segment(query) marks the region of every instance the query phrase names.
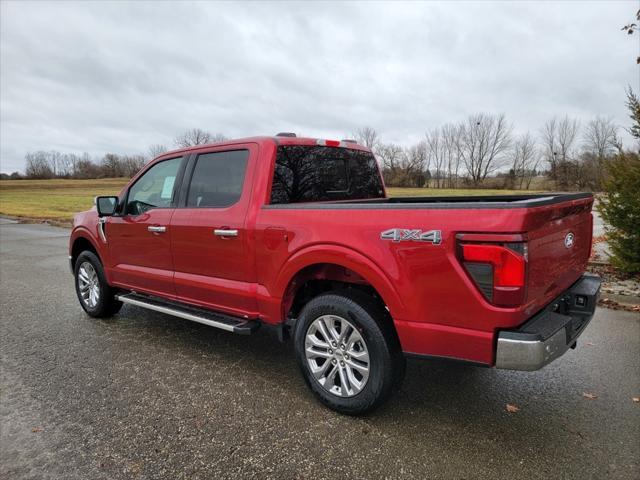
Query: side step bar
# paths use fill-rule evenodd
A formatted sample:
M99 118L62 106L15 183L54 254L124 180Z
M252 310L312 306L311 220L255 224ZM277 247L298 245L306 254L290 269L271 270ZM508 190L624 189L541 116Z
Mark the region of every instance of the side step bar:
M260 324L258 321L239 318L180 303L135 293L117 294L116 299L122 302L188 320L200 323L234 333L245 335L249 335L259 328Z

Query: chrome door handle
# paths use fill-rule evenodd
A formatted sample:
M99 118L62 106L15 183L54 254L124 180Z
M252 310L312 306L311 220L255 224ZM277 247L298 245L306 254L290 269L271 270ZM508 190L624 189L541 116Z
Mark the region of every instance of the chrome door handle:
M165 233L166 231L166 227L164 226L148 226L148 231L155 233Z
M214 231L214 235L222 237L237 237L238 235L238 230L222 229L215 229Z

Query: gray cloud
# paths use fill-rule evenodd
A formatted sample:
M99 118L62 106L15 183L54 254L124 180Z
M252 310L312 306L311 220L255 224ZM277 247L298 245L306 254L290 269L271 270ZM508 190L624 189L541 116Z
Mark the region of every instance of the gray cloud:
M377 127L384 140L405 143L417 141L427 129L449 121L458 121L477 111L503 112L519 131L537 131L545 120L556 114L577 116L583 123L596 115L612 116L619 125L628 125L624 99L624 86L638 87L637 42L619 30L635 14L636 2L595 2L533 3L274 3L119 3L1 2L0 87L0 169L6 172L21 169L26 151L54 149L95 154L145 152L149 144L171 144L172 138L186 128L197 127L235 137L290 130L313 136L340 138L362 125Z

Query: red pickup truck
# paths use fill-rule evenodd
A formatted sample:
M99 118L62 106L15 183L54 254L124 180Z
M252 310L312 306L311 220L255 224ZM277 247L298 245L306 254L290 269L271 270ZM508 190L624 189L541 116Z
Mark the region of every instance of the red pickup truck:
M116 197L97 197L95 209L76 215L68 249L80 305L92 317L109 317L125 303L247 335L263 324L277 328L282 339L292 337L299 365L307 384L324 404L342 413L357 414L372 410L388 397L403 379L406 356L441 357L483 366L520 370L537 370L572 348L594 313L600 286L599 278L585 273L592 240L592 195L586 193L469 197L387 197L377 162L370 150L351 141L321 140L283 134L273 137L257 137L193 147L164 154L146 165Z

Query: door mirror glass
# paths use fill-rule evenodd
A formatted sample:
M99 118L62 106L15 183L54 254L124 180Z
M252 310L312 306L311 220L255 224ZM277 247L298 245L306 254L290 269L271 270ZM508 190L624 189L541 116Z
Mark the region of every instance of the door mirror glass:
M118 197L114 196L97 196L96 199L96 207L99 217L108 216L112 216L115 212L116 208L118 204Z

